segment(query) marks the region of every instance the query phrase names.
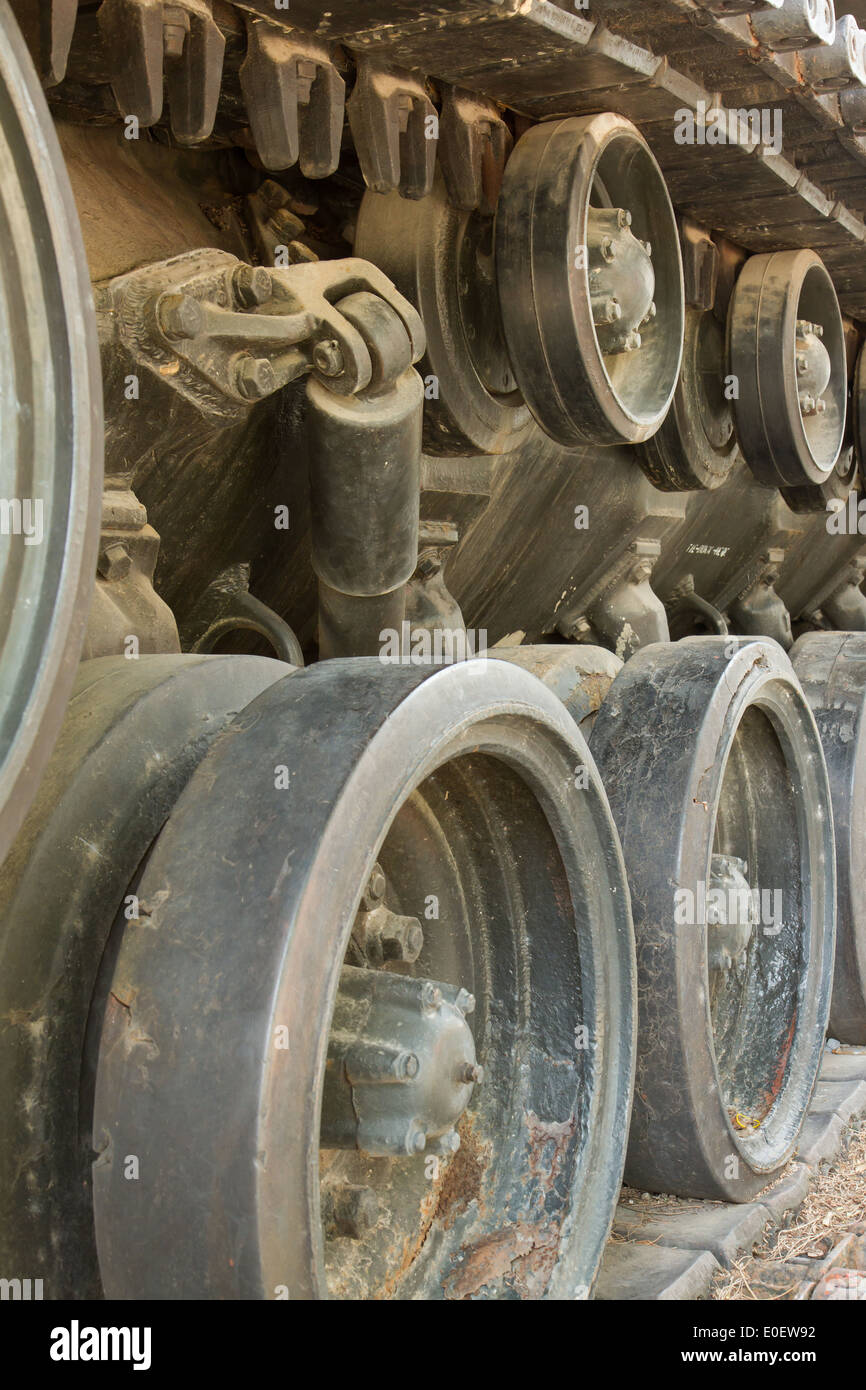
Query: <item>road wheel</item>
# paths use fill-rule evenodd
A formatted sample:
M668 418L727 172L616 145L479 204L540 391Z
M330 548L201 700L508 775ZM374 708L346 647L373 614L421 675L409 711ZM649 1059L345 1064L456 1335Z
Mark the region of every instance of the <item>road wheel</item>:
M100 1297L90 1190L93 1073L88 1060L90 1020L100 967L115 918L138 912L136 876L175 799L208 746L232 715L291 667L264 658L217 656L148 656L135 661L103 657L82 665L58 742L30 812L0 873L0 1267L43 1279L46 1299Z
M457 664L432 674L357 658L327 662L298 673L256 700L202 765L164 830L140 884L150 912L146 927L123 924L101 1037L95 1115L94 1193L100 1261L109 1298L586 1298L603 1252L620 1183L632 1073L632 947L627 885L604 793L582 737L558 699L526 672L493 660ZM124 1177L133 1156L140 1180Z
M866 634L818 632L802 636L789 653L817 722L828 767L834 814L837 876L837 933L836 962L830 1016L830 1031L837 1040L852 1044L866 1044L866 917L861 889L866 879L866 741Z
M834 945L835 883L832 811L826 769L814 721L787 657L773 642L697 636L640 650L617 677L597 717L590 741L620 830L633 903L638 960L639 1038L635 1098L626 1177L633 1186L703 1198L746 1201L771 1180L792 1154L816 1078L828 1017Z
M101 377L90 283L75 206L54 128L36 71L8 5L0 2L0 510L0 861L22 822L57 736L77 668L95 576L100 519L103 458Z

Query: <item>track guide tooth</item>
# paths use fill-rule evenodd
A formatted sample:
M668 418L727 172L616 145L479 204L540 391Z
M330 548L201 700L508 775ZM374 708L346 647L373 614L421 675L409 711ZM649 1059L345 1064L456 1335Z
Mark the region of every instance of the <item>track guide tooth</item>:
M134 115L143 127L152 126L160 119L163 107L163 0L103 0L98 15L99 26L112 66L111 86L121 115Z
M505 165L513 143L510 131L494 103L458 88L443 87L443 102L440 130L440 160L451 203L460 210L471 211L480 208L487 213L492 212L497 202Z
M239 75L258 155L267 169L284 170L299 162L303 174L309 178L324 178L335 172L339 162L345 109L345 83L332 62L329 46L299 33L289 33L259 18L247 17L247 53Z
M12 0L11 6L36 63L43 86L48 87L57 85L64 79L78 11L79 0L42 0L38 7L28 4L26 0Z
M180 57L166 57L165 78L169 101L172 133L180 143L195 143L208 138L212 132L216 116L221 87L225 41L212 16L210 5L203 0L186 0L178 7L188 12L190 27Z
M363 175L369 187L383 194L397 189L404 198L419 199L428 196L432 190L438 137L438 117L421 77L408 71L382 65L369 58L357 56L358 77L347 107L350 125Z

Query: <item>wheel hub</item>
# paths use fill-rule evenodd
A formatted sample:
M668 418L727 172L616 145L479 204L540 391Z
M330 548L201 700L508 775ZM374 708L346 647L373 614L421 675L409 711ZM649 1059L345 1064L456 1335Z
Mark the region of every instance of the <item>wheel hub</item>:
M631 231L632 215L627 209L591 208L588 213L587 244L592 312L600 347L605 355L638 350L641 345L640 327L656 314L653 299L655 280L649 242L639 240Z
M356 1148L376 1158L422 1154L428 1146L436 1153L453 1154L461 1146L454 1126L466 1108L483 1072L476 1062L474 1040L465 1018L476 1007L474 997L466 991L433 981L349 967L342 969L330 1040L323 1099L321 1141L328 1148Z
M706 915L707 927L712 928L708 938L708 963L710 969L729 969L740 962L748 947L752 931L758 919L747 875L749 865L742 859L731 855L713 854L711 861L710 891Z

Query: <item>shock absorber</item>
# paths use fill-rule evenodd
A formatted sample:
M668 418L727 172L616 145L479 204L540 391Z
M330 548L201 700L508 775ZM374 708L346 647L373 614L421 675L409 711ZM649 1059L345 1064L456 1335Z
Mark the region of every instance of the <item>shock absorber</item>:
M338 302L337 309L358 330L369 350L374 370L368 387L348 397L335 392L321 378L341 371L341 357L336 343L320 343L315 353L320 376L309 381L307 389L309 465L312 524L312 558L319 585L319 657L370 655L380 650L380 633L387 629L400 633L405 609L405 586L417 564L420 497L420 460L424 393L421 378L412 366L412 345L402 320L384 300L368 292L357 292Z
M420 463L424 386L413 366L426 350L421 317L380 270L358 258L310 263L280 269L249 266L222 252L202 249L113 279L99 296L106 335L209 417L231 421L291 382L305 376L313 565L319 584L320 656L328 657L376 654L384 627L400 632L405 608L405 586L417 565L420 498Z

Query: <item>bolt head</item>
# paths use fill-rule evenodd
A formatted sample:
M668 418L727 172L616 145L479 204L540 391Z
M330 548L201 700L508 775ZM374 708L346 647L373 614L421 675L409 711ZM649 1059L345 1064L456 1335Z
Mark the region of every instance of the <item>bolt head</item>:
M273 279L266 267L243 265L236 267L232 277L232 287L239 303L245 308L253 308L267 302L273 296Z
M416 1054L412 1053L403 1053L395 1060L394 1067L395 1075L401 1080L412 1080L418 1075L419 1069L419 1060Z
M462 1084L480 1084L483 1079L484 1073L482 1067L476 1063L465 1062L459 1067L457 1079Z
M335 377L340 376L344 369L344 360L342 351L339 344L336 340L324 340L317 343L313 350L313 361L316 368L324 377Z
M381 903L384 898L387 887L387 880L380 866L376 864L371 873L362 895L362 907L368 911L372 910Z
M237 368L236 387L240 395L250 401L256 401L276 391L276 378L273 367L267 359L256 359L244 357Z
M383 959L408 963L413 963L419 957L424 941L423 932L417 919L403 919L391 923L390 928L386 927L381 936L381 942Z
M420 1154L425 1151L427 1144L427 1138L425 1132L418 1130L411 1133L407 1138L406 1145L407 1153L412 1154Z
M185 294L166 294L160 299L157 309L157 319L160 330L169 340L186 340L194 338L203 330L203 311L198 302Z
M430 578L441 571L442 567L442 560L438 553L434 552L430 552L419 559L416 572L420 578Z
M100 576L107 581L113 581L125 578L130 572L132 565L132 560L125 546L120 542L112 542L103 548L98 558L97 569Z

